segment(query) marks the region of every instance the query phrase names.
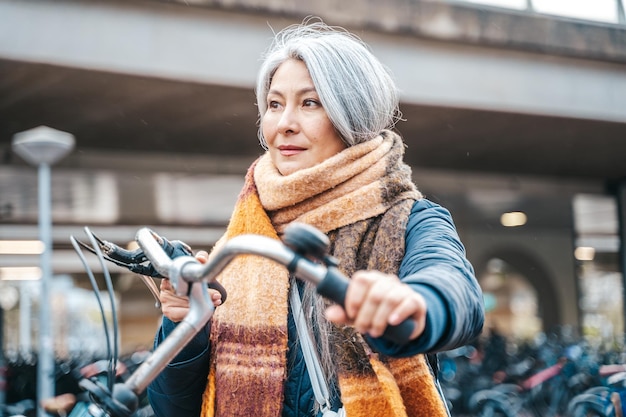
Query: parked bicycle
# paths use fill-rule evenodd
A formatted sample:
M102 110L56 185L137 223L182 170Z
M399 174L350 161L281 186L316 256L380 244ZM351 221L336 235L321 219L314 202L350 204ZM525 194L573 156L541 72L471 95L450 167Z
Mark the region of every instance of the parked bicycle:
M469 409L474 417L512 417L516 416L541 417L555 417L562 416L566 413L568 405L572 398L591 386L595 380L593 374L590 370L588 361L582 359L582 350L573 345L565 348L554 364L550 365L525 376L517 382L496 384L490 388L476 391L470 399Z
M588 389L582 393L572 398L568 405L568 415L572 417L624 417L626 414L626 365L616 364L602 365L599 370L599 374L602 379L602 384Z

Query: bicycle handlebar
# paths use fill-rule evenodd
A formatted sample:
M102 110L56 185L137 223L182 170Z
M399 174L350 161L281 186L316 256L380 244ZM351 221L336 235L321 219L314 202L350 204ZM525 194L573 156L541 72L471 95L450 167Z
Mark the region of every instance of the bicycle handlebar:
M148 228L141 228L136 235L136 241L152 264L161 275L169 278L177 293L189 296L190 306L188 314L151 354L148 360L141 364L125 383L115 385L112 395L113 400L124 404L122 410L133 408L132 399L128 398L129 391L138 395L145 390L150 383L206 324L213 314L214 310L206 285L189 285L198 282L211 283L236 256L245 254L262 256L286 266L290 273L315 285L319 294L343 306L350 281L338 268L334 259L326 255L329 244L327 237L315 228L302 224L292 224L285 231L283 242L264 236L247 234L235 237L226 242L212 257L208 263L202 264L192 256L183 256L173 259L169 258L159 243L160 237ZM414 320L408 319L396 326L388 326L383 337L400 345L407 343L415 325Z
M206 265L201 264L192 257L180 257L173 260L168 257L155 239L159 237L145 227L137 233L137 242L159 272L169 277L174 287L180 287L181 282L190 283L202 281L211 283L235 257L243 254L263 256L283 265L297 277L313 284L319 294L343 306L345 301L346 292L350 281L336 266L336 261L320 255L325 253L329 244L326 236L313 227L303 224L293 224L285 230L285 243L271 238L258 235L240 235L229 240ZM389 326L382 337L401 345L407 343L415 324L411 319L396 326ZM317 257L322 263L312 261L309 257Z

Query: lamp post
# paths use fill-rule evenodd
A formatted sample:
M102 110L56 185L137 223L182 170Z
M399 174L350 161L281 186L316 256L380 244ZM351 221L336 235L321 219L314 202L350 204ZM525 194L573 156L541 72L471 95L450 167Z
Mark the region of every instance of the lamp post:
M37 381L38 417L43 417L47 415L41 406L42 401L55 396L54 367L54 347L51 322L51 312L49 295L50 283L52 279L52 254L51 183L50 166L66 156L74 147L74 136L69 133L43 126L14 134L12 145L12 150L30 164L38 167L39 235L44 247L40 258L42 274L41 281L41 295L39 313L39 341L37 373Z
M17 303L19 299L18 291L14 287L7 285L3 285L0 281L0 417L5 417L3 409L6 403L7 379L7 372L8 368L4 354L3 346L4 348L4 311L12 309Z
M4 413L1 409L5 406L6 400L6 388L7 382L6 378L7 372L7 366L5 361L3 348L4 344L3 334L4 330L3 326L4 322L4 306L0 304L0 417L4 417Z

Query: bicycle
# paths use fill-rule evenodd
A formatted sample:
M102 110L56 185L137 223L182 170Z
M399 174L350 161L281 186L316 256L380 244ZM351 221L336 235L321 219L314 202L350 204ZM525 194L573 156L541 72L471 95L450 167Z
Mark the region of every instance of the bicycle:
M294 222L285 231L282 241L258 235L240 235L229 240L214 254L209 262L202 264L192 256L186 245L176 241L170 242L148 228L143 228L138 231L135 239L140 249L134 252L126 251L109 242L98 239L86 228L92 244L88 249L98 255L107 276L104 259L154 275L169 279L178 295L189 295L189 312L173 331L125 381L113 384L111 377L104 383L96 379L84 378L78 384L89 396L88 404L70 417L134 417L139 403L138 398L155 378L184 347L205 325L212 316L215 308L210 300L207 286L212 285L219 290L224 290L217 281L219 274L236 256L243 255L263 256L285 266L292 275L314 285L319 294L339 304L344 305L349 279L339 271L337 260L327 254L330 244L328 237L312 226ZM412 320L408 319L398 325L388 327L382 336L400 345L407 343L415 324ZM89 247L72 237L74 247ZM113 351L111 363L117 362Z
M599 371L599 375L605 379L603 385L595 386L572 398L568 405L568 415L572 417L624 417L626 404L626 366L617 364L612 365L602 365Z
M535 373L518 383L502 383L487 389L477 391L470 399L469 407L473 415L479 417L494 417L535 416L540 417L557 415L561 404L565 398L567 386L563 381L564 369L568 361L562 358L560 361Z

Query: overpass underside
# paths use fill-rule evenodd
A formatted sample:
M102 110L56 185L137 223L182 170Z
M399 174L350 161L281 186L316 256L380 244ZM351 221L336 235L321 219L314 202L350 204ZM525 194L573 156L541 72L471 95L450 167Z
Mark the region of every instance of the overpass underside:
M297 2L269 2L264 8L251 1L228 7L229 1L199 1L190 6L153 1L123 2L38 1L29 3L0 0L0 146L7 150L13 134L44 123L75 134L79 148L148 152L169 152L255 156L260 150L255 139L257 119L253 87L261 55L275 31L314 12L330 23L346 25L364 38L393 73L402 93L402 108L406 121L397 126L408 143L409 161L417 167L609 179L624 178L626 169L620 158L626 153L626 41L625 28L589 24L438 2L316 2L306 6Z
M3 164L0 171L0 238L36 236L36 187L23 162L10 151L13 134L44 124L76 135L76 150L54 168L57 173L97 178L99 172L112 172L117 186L115 216L97 218L102 211L92 207L74 220L56 213L66 231L80 226L77 221L101 224L105 239L124 241L135 224L154 224L169 228L189 243L205 244L192 227L214 238L225 223L238 183L212 197L214 216L194 218L181 211L165 220L148 201L155 201L159 175L240 176L261 150L256 139L255 74L273 32L314 13L329 23L344 26L359 34L390 69L400 88L404 121L397 125L407 144L407 161L413 166L418 185L429 196L448 205L479 272L494 252L489 244L502 245L508 254L517 242L545 253L536 261L543 273L537 280L553 280L555 294L548 324L577 323L577 286L574 281L572 197L577 194L624 190L626 143L626 29L619 25L604 25L438 1L366 1L339 2L255 1L99 1L0 1L0 147ZM499 214L515 206L527 212L532 220L525 230L501 237ZM60 268L73 273L81 266L64 251ZM566 246L552 266L541 264L557 257L550 249ZM54 240L58 250L67 250L67 242ZM67 200L67 206L85 204ZM3 259L0 266L17 261Z

